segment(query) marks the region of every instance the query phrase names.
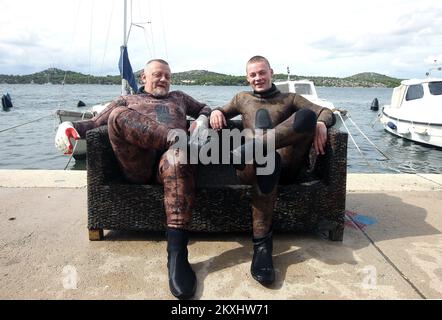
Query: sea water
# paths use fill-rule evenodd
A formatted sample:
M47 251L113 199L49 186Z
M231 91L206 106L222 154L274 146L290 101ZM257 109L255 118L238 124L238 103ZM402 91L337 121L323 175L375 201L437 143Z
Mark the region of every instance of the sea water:
M77 111L87 110L76 106L81 99L88 106L115 99L120 93L120 85L37 85L33 84L21 85L0 84L0 94L10 93L14 107L8 112L0 110L0 169L47 169L60 170L65 168L69 157L58 152L54 145L54 139L58 122L54 115L57 109ZM396 137L386 132L377 120L377 113L370 110L371 101L377 97L381 105L390 103L392 88L349 88L317 87L319 97L333 102L336 107L346 110L353 121L377 147L385 152L389 156L388 160L372 146L349 120L345 122L360 151L355 147L350 136L348 142L348 173L440 173L442 168L442 150L422 145ZM172 86L172 90L181 90L212 107L221 106L227 103L238 92L251 89L247 87L229 86ZM67 169L73 170L85 170L85 162L72 159ZM38 119L43 119L6 131L2 131L8 128Z

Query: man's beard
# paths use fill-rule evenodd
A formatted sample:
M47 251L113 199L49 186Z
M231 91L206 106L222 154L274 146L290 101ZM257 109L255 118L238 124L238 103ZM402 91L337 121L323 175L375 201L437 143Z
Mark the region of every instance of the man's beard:
M151 94L155 97L158 98L165 98L168 94L168 90L163 88L155 88Z

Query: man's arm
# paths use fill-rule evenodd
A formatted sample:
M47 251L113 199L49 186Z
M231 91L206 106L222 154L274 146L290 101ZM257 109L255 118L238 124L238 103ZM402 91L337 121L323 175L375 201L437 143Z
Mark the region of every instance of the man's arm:
M327 129L334 125L336 121L335 115L333 113L329 108L322 107L311 102L305 98L299 95L295 95L293 105L295 113L298 109L307 108L315 112L317 116L316 132L313 144L315 149L316 153L321 155L325 154L325 147L327 140Z
M211 110L206 104L200 102L188 95L183 92L179 91L186 107L186 115L188 115L196 119L200 116L204 116L209 117Z
M329 128L334 125L336 121L335 116L329 108L323 107L313 103L300 95L296 94L293 101L293 113L303 108L307 108L315 112L317 116L317 122L323 122L327 128Z
M229 119L234 117L240 114L238 101L238 95L234 95L236 96L226 105L222 107L216 108L214 109L210 115L210 123L212 128L215 129L221 129L227 125L226 119Z

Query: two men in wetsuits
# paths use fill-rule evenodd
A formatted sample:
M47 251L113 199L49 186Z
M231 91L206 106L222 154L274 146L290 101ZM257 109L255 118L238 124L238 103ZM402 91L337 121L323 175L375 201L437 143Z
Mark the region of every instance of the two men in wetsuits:
M256 163L238 166L237 174L243 183L253 185L252 207L253 211L253 238L254 252L251 268L252 276L259 282L265 285L271 284L275 278L272 259L272 218L277 192L277 184L293 181L302 166L306 163L310 147L312 143L318 153L323 154L327 136L327 128L334 124L334 115L330 110L313 104L299 95L292 93L281 93L272 82L273 71L265 57L255 56L246 64L247 78L254 92L240 92L226 106L213 110L180 91L169 92L171 80L171 71L166 61L158 59L149 61L145 66L142 78L145 85L140 94L133 96L121 96L114 101L102 112L90 120L74 122L64 122L59 126L56 137L56 146L64 153L72 153L71 139L84 138L87 131L102 125L108 125L109 138L117 159L127 180L136 183L148 183L155 179L164 185L164 202L167 220L167 240L169 283L172 294L181 299L193 297L196 289L196 276L189 263L187 247L188 239L186 227L190 220L195 198L195 166L186 161L186 152L173 147L179 132L187 129L186 114L196 119L194 130L206 123L209 116L212 129L221 129L227 124L225 120L241 114L245 128L253 132L257 129L265 131L265 137L255 136L232 152L241 155L258 144L265 145L270 138L274 143L275 149L267 148L265 152L274 152L274 169L269 175L259 175Z

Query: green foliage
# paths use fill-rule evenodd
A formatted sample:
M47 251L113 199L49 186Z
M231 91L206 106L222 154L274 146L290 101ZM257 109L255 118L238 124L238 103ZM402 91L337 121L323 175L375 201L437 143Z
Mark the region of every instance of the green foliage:
M208 71L204 70L193 70L185 72L174 73L172 77L172 83L176 85L216 85L235 86L242 85L247 86L246 76L235 76L222 74Z
M49 83L56 84L62 84L63 82L66 84L118 84L122 82L120 76L103 76L99 77L88 75L83 74L71 71L65 71L55 68L51 68L34 74L19 76L21 75L0 75L0 83L21 84L30 84L28 83L43 84Z
M114 76L110 75L104 76L93 76L71 71L66 71L55 68L51 68L40 72L28 75L0 75L0 83L19 84L26 84L30 83L41 84L49 83L56 84L93 84L121 84L121 79L119 75ZM308 79L313 81L316 86L341 87L394 87L399 85L402 80L375 73L360 73L347 78L311 76L310 77L293 75L289 76L291 80ZM205 85L244 86L248 85L245 76L236 76L217 73L204 70L191 70L193 71L181 72L172 74L172 84L177 85ZM287 75L283 74L274 74L273 81L283 81L287 80ZM142 70L135 72L135 77L138 79Z

